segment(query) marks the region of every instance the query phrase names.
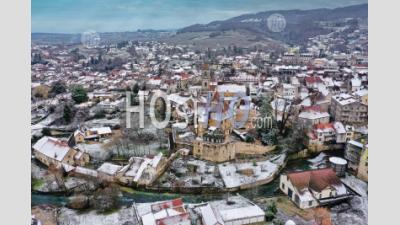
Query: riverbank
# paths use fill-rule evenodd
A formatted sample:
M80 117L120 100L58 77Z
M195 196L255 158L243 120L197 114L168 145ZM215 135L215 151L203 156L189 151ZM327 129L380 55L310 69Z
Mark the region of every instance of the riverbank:
M166 192L152 192L134 189L129 187L120 187L121 194L119 197L119 209L105 214L98 214L94 209L78 210L68 209L68 196L61 194L52 194L32 193L32 209L36 209L43 206L56 208L60 214L57 216L59 224L72 224L67 222L85 225L98 224L117 224L126 225L135 223L126 223L126 220L129 207L134 203L146 203L173 199L181 197L185 203L200 203L215 200L220 200L225 198L230 194L226 193L200 194L177 194ZM246 190L237 191L241 195L261 205L268 202L280 200L282 204L277 204L277 209L276 218L282 221L289 219L295 220L299 224L311 224L313 215L308 212L304 212L296 207L284 196L279 192L279 175L273 180L267 184L259 186ZM343 203L329 208L330 217L335 224L366 224L368 213L367 208L368 196L359 197L357 196L347 203ZM289 160L281 172L311 169L314 164L307 159ZM366 184L360 188L366 188ZM103 219L108 216L109 220Z
M120 198L121 205L129 205L135 202L140 203L151 202L159 200L169 200L178 197L182 197L186 202L193 203L198 203L204 201L215 199L221 199L228 194L223 192L205 194L201 195L195 194L181 194L168 192L164 192L139 190L128 187L122 187L121 190L123 195ZM60 207L67 205L69 195L65 193L60 193L56 194L33 192L31 196L31 204L32 206L44 204L52 205ZM257 196L262 196L271 197L275 195L278 190L279 180L279 175L269 183L247 190L237 191L242 195L251 199ZM301 159L299 160L292 160L288 162L281 172L296 170L304 170L310 168L310 164L307 160Z

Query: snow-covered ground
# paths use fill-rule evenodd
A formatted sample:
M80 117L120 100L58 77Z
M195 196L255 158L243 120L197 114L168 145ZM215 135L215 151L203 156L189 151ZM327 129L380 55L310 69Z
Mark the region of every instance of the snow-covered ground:
M31 126L31 136L33 136L40 137L43 128L48 126L61 117L62 116L55 114L57 113L53 113L48 116L43 120L39 122L38 123Z
M95 210L87 213L79 213L78 211L66 208L62 208L59 210L58 221L58 225L138 225L135 218L135 214L134 210L130 207L125 207L117 211L106 215L101 214L97 214Z
M368 224L368 196L367 192L368 188L368 184L359 179L351 175L347 174L346 173L346 177L341 179L343 183L349 186L359 194L361 195L361 197L357 196L353 197L348 205L346 202L331 208L331 212L332 220L335 224L342 224L363 225Z
M314 169L321 168L326 166L327 158L328 160L328 155L326 155L326 154L322 152L323 153L321 153L317 156L314 158L306 160L311 163L310 167Z
M368 187L367 183L359 179L352 175L348 174L346 174L346 177L342 178L341 181L345 184L350 187L363 197L366 197L367 195Z
M105 126L114 127L118 125L120 125L121 120L119 118L116 118L112 119L95 119L87 121L83 124L89 127L103 127Z
M106 160L111 157L111 153L113 153L107 149L104 148L104 144L102 143L92 143L90 144L77 144L77 146L80 150L89 154L92 159L103 161Z

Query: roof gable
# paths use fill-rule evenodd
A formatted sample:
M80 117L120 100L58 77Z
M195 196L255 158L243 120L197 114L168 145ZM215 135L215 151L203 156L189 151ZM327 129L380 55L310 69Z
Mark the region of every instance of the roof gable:
M302 192L301 191L307 188L310 188L315 191L320 192L328 187L341 184L341 182L332 168L327 168L323 169L313 170L298 172L288 174L288 177L294 187L296 187L298 191Z
M58 161L62 161L71 149L66 142L60 140L52 137L44 136L38 142L37 141L33 147L33 149L49 157Z

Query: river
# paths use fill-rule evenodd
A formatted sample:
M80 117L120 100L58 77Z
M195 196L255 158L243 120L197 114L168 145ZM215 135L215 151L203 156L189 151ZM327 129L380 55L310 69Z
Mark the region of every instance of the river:
M182 197L185 202L192 203L197 203L206 201L222 199L228 194L226 193L210 194L204 195L200 195L182 194L184 195L169 193L162 193L148 192L132 190L131 192L123 192L123 194L120 198L121 205L130 205L134 202L139 203L160 201L161 200L167 200L179 197ZM68 196L57 194L50 194L32 193L31 196L31 206L45 204L57 206L65 206L68 201ZM239 191L240 194L250 199L252 199L257 196L270 197L277 195L277 191L279 184L279 176L270 183L249 190ZM289 161L283 171L288 171L309 169L309 162L304 159L299 160Z

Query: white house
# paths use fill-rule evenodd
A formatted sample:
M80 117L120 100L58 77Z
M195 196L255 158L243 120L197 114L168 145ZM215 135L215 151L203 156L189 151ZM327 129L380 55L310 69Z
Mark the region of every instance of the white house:
M183 204L182 199L176 199L167 201L159 202L152 204L145 214L141 216L141 221L143 225L191 225L190 217Z
M304 127L309 129L313 127L314 125L323 123L321 124L329 123L329 119L330 117L329 113L316 109L311 109L303 111L298 115L299 121L299 123Z
M231 196L226 200L213 201L209 203L195 206L194 211L198 213L202 220L202 225L234 225L257 224L263 224L265 221L265 212L259 207L255 204L249 200L239 195L235 196Z
M70 148L67 142L58 139L53 137L44 136L38 141L33 145L33 153L37 159L47 166L54 165L59 168L64 165L64 168L66 168L65 164L72 166L82 166L89 162L90 159L88 154L80 151L77 149Z
M333 125L336 132L336 143L346 143L347 139L347 134L346 130L344 126L341 122L334 122Z
M352 196L336 174L332 168L326 168L322 169L312 170L282 174L280 177L280 183L279 187L282 192L289 196L289 197L298 207L303 209L315 207L321 205L325 205L347 199Z

